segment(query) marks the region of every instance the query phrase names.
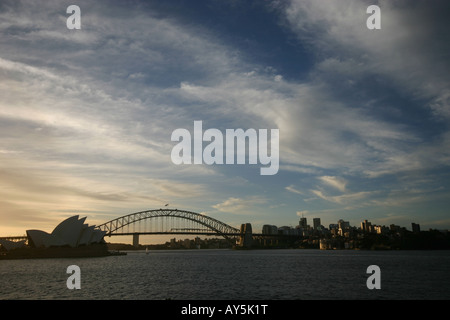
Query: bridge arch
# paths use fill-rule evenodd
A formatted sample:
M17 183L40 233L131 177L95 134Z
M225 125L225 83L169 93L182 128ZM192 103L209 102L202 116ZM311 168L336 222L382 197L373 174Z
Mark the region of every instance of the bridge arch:
M198 213L190 211L174 209L153 209L155 210L150 210L133 213L119 217L97 226L102 231L106 232L105 236L128 234L122 230L126 227L141 221L151 219L162 217L171 217L191 221L206 228L202 232L193 230L184 232L169 232L161 230L161 232L138 232L142 234L180 233L187 234L216 234L228 239L232 237L240 235L240 230L211 217Z

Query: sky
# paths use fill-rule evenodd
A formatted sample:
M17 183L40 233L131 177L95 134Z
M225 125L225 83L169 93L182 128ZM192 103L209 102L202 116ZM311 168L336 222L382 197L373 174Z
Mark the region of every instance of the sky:
M84 216L90 225L99 224L129 213L161 208L168 203L170 207L202 213L236 227L249 221L257 231L264 224L295 227L302 215L310 225L317 216L325 227L342 219L355 226L366 219L377 225L397 224L411 230L411 222L419 223L422 229L450 229L450 78L448 1L305 0L271 1L206 0L198 1L17 1L1 0L0 10L0 235L23 235L27 229L51 230L62 220L76 214ZM177 143L170 139L175 129L184 128L193 133L194 121L202 121L203 129L279 129L279 171L273 175L260 175L261 164L173 164L170 153ZM73 4L80 6L80 29L68 29L66 8ZM379 5L381 29L369 29L365 23L371 15L366 12L368 5Z

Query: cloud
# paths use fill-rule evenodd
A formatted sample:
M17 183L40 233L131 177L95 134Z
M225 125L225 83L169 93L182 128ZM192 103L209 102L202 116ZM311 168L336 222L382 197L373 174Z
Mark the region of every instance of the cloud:
M168 198L176 198L174 199L183 198L192 198L204 196L207 194L207 189L203 185L192 183L185 183L178 181L174 180L170 181L171 180L153 179L146 179L147 182L153 186L161 190L163 195Z
M342 192L346 192L346 189L347 181L341 178L332 176L322 176L318 178L320 180L326 184Z
M320 172L320 170L316 168L310 167L305 167L297 165L282 165L281 167L280 165L280 170L284 170L294 172L308 174L319 174Z
M329 202L330 202L338 204L352 204L358 201L365 199L369 196L375 193L376 192L368 191L363 191L352 193L348 193L343 195L335 196L330 196L326 195L323 191L319 190L311 190L312 193L318 197Z
M298 190L292 185L285 187L286 190L293 193L303 195L304 193Z
M446 24L444 15L424 1L412 3L405 1L394 2L380 1L383 28L374 32L365 28L367 3L358 1L348 0L343 2L324 3L313 1L291 1L284 11L288 26L308 48L317 61L310 71L311 81L302 87L302 92L289 102L296 102L290 106L286 104L277 109L281 115L273 119L283 128L284 134L296 138L283 143L289 150L288 160L294 164L305 164L328 168L346 167L355 172L366 172L372 177L410 170L420 170L434 165L445 164L446 137L447 133L436 131L436 138L429 144L428 138L420 128L415 128L409 120L391 121L392 115L428 112L427 122L439 122L449 118L449 89L450 79L446 71L448 62L443 53L449 51L449 45L440 29ZM410 110L399 108L398 101L393 101L388 94L394 91L409 98ZM438 1L438 8L449 7L444 1ZM302 137L307 137L309 141L303 141ZM426 155L426 149L433 152ZM436 117L429 117L430 112Z
M449 45L440 29L446 25L445 15L441 13L449 7L445 1L437 1L432 8L427 1L417 1L413 4L407 1L380 1L382 29L372 32L365 27L367 3L353 0L323 4L313 1L292 1L290 6L286 9L286 16L292 28L301 39L310 45L325 58L319 65L319 69L325 67L327 71L333 71L347 77L357 75L357 79L369 75L379 75L387 79L392 86L419 99L429 100L424 105L441 117L448 118L450 109L449 100L449 74L444 71L447 61L443 52L448 52ZM328 63L334 61L333 66Z
M268 201L262 197L256 196L249 196L242 198L231 197L226 200L222 202L212 206L215 209L219 211L224 212L236 214L254 214L257 206L264 204Z
M282 75L277 75L274 77L274 81L279 82L281 82L283 79Z
M191 99L209 107L217 108L220 115L228 123L234 123L235 127L280 128L280 158L282 162L282 168L297 171L308 169L312 173L319 168L337 168L360 172L369 168L382 170L391 165L388 159L394 155L406 155L412 144L417 142L418 138L406 126L396 126L371 115L364 110L350 107L337 100L329 93L324 91L320 85L291 83L284 82L278 86L269 85L270 80L261 75L251 80L237 75L233 75L223 79L221 83L209 86L201 86L193 84L183 84L180 89Z
M13 5L6 4L0 15L0 43L2 50L0 61L0 96L0 124L2 168L12 173L20 172L28 173L27 181L15 174L5 175L1 182L11 202L10 208L21 207L28 210L34 206L38 212L46 212L45 208L66 212L74 209L106 212L110 209L159 205L167 199L190 199L207 195L214 188L205 188L202 183L186 182L189 178L217 175L214 167L201 166L175 166L170 160L170 132L187 121L181 89L172 89L181 82L196 79L205 80L229 72L235 62L235 55L205 28L182 25L171 19L153 16L152 11L142 12L137 8L122 10L119 6L85 2L77 3L82 9L82 31L70 33L65 26L65 16L53 8L62 6L54 1L36 5L27 1Z

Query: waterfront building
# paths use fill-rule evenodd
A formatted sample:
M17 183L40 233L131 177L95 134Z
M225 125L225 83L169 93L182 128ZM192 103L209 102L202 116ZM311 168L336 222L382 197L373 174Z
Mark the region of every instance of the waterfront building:
M365 219L362 223L361 221L361 231L367 233L376 232L374 225L373 227L370 221L366 220Z
M338 235L342 236L346 235L344 234L349 231L350 227L350 225L348 221L345 221L341 219L338 222Z
M290 233L291 227L287 226L281 226L283 227L279 227L278 230L279 234L285 235L289 235Z
M420 231L420 225L415 223L412 223L412 231L415 233L419 233Z
M326 250L331 249L330 242L328 239L320 239L319 244L319 249L322 250Z
M263 225L262 232L262 234L274 234L272 235L278 234L278 230L277 226L273 225Z

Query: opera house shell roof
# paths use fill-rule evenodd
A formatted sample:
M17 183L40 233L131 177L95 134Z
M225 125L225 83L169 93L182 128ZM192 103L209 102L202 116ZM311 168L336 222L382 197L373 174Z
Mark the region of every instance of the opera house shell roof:
M84 245L88 245L102 242L106 232L94 228L96 227L84 223L86 217L79 219L78 215L69 218L63 221L50 233L39 230L27 230L28 244L32 247L38 248L43 247L47 248L50 247L56 247L63 246L78 247Z
M25 245L26 240L16 241L12 241L4 239L0 239L0 245L1 245L8 251L18 248L24 247Z

